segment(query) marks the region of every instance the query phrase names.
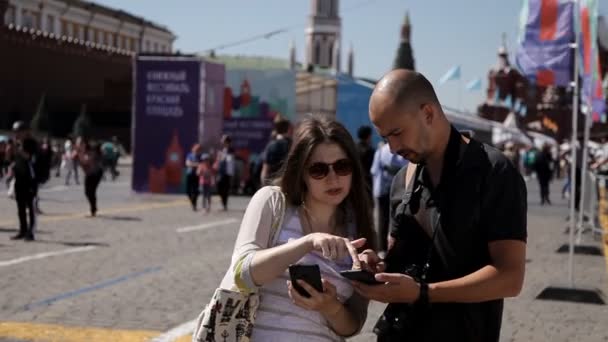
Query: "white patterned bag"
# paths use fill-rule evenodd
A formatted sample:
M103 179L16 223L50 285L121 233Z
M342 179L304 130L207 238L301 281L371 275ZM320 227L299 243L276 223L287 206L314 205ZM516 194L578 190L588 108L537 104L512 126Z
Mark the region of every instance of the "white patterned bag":
M207 304L198 317L192 339L192 342L213 342L217 341L228 342L249 342L252 334L255 318L260 301L258 290L254 289L247 293L241 292L235 284L231 289L226 289L218 287L215 291L211 301ZM273 246L276 241L282 223L286 205L284 196L281 192L281 198L277 212L278 214L273 217L271 231L269 239L268 246ZM276 186L275 191L280 191ZM229 266L232 270L233 265ZM232 271L229 269L228 273Z

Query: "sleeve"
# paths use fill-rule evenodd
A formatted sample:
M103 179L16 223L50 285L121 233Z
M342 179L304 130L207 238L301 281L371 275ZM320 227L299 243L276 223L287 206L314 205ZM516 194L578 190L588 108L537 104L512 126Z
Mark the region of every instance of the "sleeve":
M526 242L527 238L527 191L525 183L522 177L512 164L505 159L498 162L493 167L484 185L482 196L481 219L482 227L486 227L487 237L487 241L506 240L520 240Z
M270 238L275 208L279 207L278 203L281 199L281 195L271 187L267 186L260 189L251 199L243 217L236 241L232 259L232 264L234 275L234 280L237 287L243 291L247 291L258 286L253 281L250 270L251 261L256 251L267 248L268 243Z
M360 333L365 323L367 318L367 314L368 310L369 300L363 297L355 292L345 303L346 308L351 312L358 321L359 325L357 331L350 336L345 337L350 337L356 335Z

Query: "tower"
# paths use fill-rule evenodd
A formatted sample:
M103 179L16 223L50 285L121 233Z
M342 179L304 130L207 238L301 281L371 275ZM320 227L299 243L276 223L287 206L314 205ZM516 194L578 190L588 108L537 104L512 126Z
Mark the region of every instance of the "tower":
M347 67L347 71L348 75L352 77L354 74L354 52L353 47L351 42L351 44L348 52Z
M405 18L401 28L401 33L400 42L396 57L394 62L393 69L404 69L415 70L415 63L411 43L411 25L410 21L409 12L406 12Z
M296 57L296 53L295 42L293 41L291 41L289 48L289 67L291 70L295 70L297 65Z
M341 57L340 52L341 22L339 15L339 0L311 0L311 12L306 30L306 65L313 65L325 68L332 68L339 71L340 67L339 62Z

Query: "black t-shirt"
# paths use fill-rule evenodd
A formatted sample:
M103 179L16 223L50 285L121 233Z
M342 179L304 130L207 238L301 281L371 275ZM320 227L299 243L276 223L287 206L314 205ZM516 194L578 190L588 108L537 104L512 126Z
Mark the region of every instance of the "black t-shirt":
M418 165L413 181L406 190L405 183L406 167L395 176L391 190L391 234L397 241L387 257L388 272L404 272L408 266L425 264L430 254L430 259L426 282L431 283L459 278L472 273L491 263L488 243L497 240L520 240L525 242L527 238L527 192L524 180L509 160L498 150L471 139L468 145L464 142L456 129L452 129L446 153L440 184L434 189L424 166ZM416 341L498 341L502 317L503 299L478 303L432 303L428 312L421 312L411 306L402 304L391 304L387 310L388 315L400 315L400 319L410 324L408 336L416 336ZM430 244L434 246L429 255ZM431 236L437 231L434 241Z
M291 140L288 138L280 138L272 141L268 144L264 152L264 162L269 165L269 178L273 178L276 173L280 170L283 164L287 157L291 143Z

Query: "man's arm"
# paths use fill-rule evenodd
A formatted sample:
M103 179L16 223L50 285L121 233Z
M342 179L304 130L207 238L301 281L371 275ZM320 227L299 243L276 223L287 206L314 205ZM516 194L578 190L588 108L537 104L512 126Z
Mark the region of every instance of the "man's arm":
M479 302L517 296L521 291L524 279L525 267L526 243L518 240L491 241L488 246L493 264L484 267L473 273L461 278L437 283L429 284L429 298L431 302Z
M465 303L480 302L515 296L521 291L524 277L525 259L525 242L516 240L493 241L489 245L492 260L492 264L485 266L477 271L466 276L452 280L429 284L428 296L430 302L456 302ZM413 303L420 297L420 284L407 275L396 273L377 273L375 279L386 284L380 285L367 285L357 282L353 282L355 289L366 298L385 303Z

